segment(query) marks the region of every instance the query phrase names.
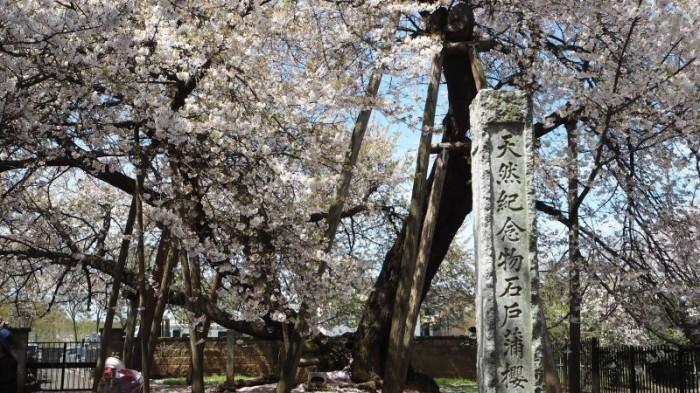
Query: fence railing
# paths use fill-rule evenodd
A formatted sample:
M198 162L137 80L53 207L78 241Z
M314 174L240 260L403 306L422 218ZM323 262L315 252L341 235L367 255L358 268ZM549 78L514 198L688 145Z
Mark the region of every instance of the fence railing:
M600 346L597 339L582 341L580 361L581 390L587 393L658 393L700 393L700 348L678 348L670 346ZM567 372L569 351L566 345L557 345L554 349L555 359L558 375L564 389L569 385Z
M81 341L83 342L41 342L29 343L27 353L27 368L35 380L34 389L40 391L65 392L70 391L86 391L92 388L93 372L99 352L99 343Z

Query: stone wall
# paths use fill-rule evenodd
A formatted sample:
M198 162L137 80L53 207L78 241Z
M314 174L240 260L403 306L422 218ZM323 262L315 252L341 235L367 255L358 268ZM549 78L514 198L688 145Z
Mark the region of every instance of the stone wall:
M417 337L415 340L412 364L415 370L433 377L453 377L476 378L476 342L466 337ZM242 338L237 341L234 359L234 368L236 372L254 376L265 376L273 374L279 345L276 341ZM154 378L174 377L187 375L189 364L189 343L187 338L160 338L154 354L154 366L151 372ZM225 373L226 355L226 338L208 338L205 347L205 374Z
M273 341L241 338L237 342L234 354L234 371L253 376L262 376L272 374L278 351L277 342ZM189 368L189 342L187 338L160 338L154 353L154 366L151 372L154 378L160 378L182 376L186 376ZM226 338L208 338L204 350L204 364L205 374L225 373L226 357Z
M434 377L457 377L468 378L474 380L476 379L476 341L467 337L453 336L448 337L415 337L414 346L411 363L415 371Z

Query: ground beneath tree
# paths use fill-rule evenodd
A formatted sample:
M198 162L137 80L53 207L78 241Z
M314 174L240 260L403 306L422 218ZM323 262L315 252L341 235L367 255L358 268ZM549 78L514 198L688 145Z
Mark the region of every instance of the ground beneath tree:
M347 371L336 371L327 373L328 382L327 388L321 392L368 393L368 390L363 390L350 386L352 384ZM467 379L459 378L437 378L436 381L440 387L441 393L476 393L478 390L475 382ZM173 386L163 384L158 381L152 381L151 386L151 391L155 393L190 393L191 389L187 386ZM243 387L236 390L236 392L255 393L275 393L275 384L266 384L250 387ZM218 387L210 387L206 389L206 393L223 393ZM302 384L291 391L294 393L307 392ZM381 393L380 389L377 393Z
M188 386L176 386L166 385L161 383L155 382L151 382L150 387L150 391L153 393L191 393L191 388ZM212 393L216 391L216 387L206 388L206 393Z
M327 388L322 392L366 393L368 391L346 386L352 383L346 371L335 371L326 373L328 380ZM155 393L191 393L190 386L171 386L156 382L151 382L151 391ZM268 384L249 387L236 388L236 392L255 393L274 393L276 384ZM206 389L206 393L217 393L222 391L216 387L211 387ZM292 390L293 393L306 392L303 384Z

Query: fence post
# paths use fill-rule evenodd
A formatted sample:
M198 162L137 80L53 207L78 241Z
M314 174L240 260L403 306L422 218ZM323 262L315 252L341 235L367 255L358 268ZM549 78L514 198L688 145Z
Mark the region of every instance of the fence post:
M630 393L637 393L636 374L634 355L635 350L631 347L627 347L626 349L629 360L629 383Z
M600 393L600 363L599 342L597 338L591 338L591 375L592 393Z
M678 362L677 367L679 371L680 376L679 387L679 392L684 393L687 391L688 365L685 361L684 352L684 348L679 348L678 355Z
M63 344L62 360L61 369L61 377L60 388L62 391L64 390L65 372L66 355L67 349L67 344L65 341Z

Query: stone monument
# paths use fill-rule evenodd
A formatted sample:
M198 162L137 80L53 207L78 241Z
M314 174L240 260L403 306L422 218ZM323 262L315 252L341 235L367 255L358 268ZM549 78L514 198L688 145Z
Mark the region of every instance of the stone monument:
M480 91L470 106L471 128L473 135L472 159L473 205L475 216L476 265L477 277L476 313L477 321L477 376L480 393L543 392L539 326L537 322L536 284L535 201L533 182L533 136L531 124L531 105L529 97L522 92L485 89Z

